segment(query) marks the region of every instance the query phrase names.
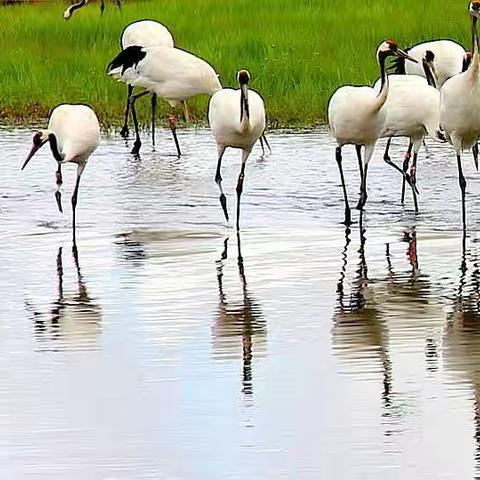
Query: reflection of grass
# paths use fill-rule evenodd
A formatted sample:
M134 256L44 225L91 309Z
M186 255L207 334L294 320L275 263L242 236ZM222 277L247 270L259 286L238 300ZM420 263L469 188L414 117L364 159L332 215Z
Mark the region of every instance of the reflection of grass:
M50 107L61 102L86 102L94 106L105 124L119 124L126 90L104 74L105 66L119 51L118 38L124 25L140 18L154 18L169 26L178 45L206 59L217 69L224 85L233 85L235 72L242 67L247 67L253 75L252 87L258 89L265 98L271 125L311 125L325 120L326 101L334 89L344 83L372 83L379 74L374 57L376 45L385 37L394 37L401 46L432 38L451 38L467 43L469 29L466 2L449 0L433 5L431 0L404 0L400 2L344 0L339 2L328 0L148 0L141 2L125 1L122 14L109 1L102 19L97 5L91 4L81 10L68 22L63 21L64 3L27 4L1 8L2 27L0 33L0 109L4 118L18 120L45 115ZM207 99L201 98L191 103L191 113L199 120L204 121ZM147 109L141 108L143 121L147 123Z

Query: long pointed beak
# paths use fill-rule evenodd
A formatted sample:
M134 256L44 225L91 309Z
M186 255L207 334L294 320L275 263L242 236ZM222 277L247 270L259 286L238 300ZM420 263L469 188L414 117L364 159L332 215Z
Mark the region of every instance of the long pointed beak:
M39 149L43 146L45 142L39 145L33 145L21 169L22 170L24 169L31 159Z
M418 63L418 61L412 57L408 55L405 51L399 48L397 48L396 53L397 55L406 59L413 62L414 63Z

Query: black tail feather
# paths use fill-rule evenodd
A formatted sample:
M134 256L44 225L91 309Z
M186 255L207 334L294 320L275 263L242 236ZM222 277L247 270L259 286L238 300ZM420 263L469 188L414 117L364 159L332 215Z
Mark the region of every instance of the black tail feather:
M107 73L109 73L114 69L122 67L122 76L127 69L132 67L136 67L141 60L146 56L146 53L141 46L130 46L120 52L118 56L109 63L107 67Z

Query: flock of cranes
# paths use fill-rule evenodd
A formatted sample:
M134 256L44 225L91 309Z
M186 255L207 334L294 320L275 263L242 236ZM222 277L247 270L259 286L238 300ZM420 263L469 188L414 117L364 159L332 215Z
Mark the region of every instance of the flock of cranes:
M208 116L218 151L218 163L215 180L220 189L220 202L227 222L229 218L226 201L221 184L221 161L227 147L242 149L242 162L237 184L237 204L236 229L240 230L240 203L245 173L246 162L255 143L260 140L269 146L264 135L266 120L263 98L256 92L249 89L250 73L242 69L236 74L240 89L223 88L218 76L213 67L202 59L184 50L175 47L172 34L164 25L152 20L140 20L127 26L122 33L120 40L122 51L107 65L107 74L126 84L128 89L124 123L121 132L122 136L128 136L128 118L131 113L135 129L135 139L131 153L138 154L141 147L140 133L135 104L139 98L151 93L152 117L152 143L155 144L155 109L158 96L167 101L174 110L179 105L183 105L187 124L189 119L186 100L198 95L207 95L211 97ZM62 177L61 164L72 163L77 165L77 180L71 200L73 215L73 242L76 243L76 210L80 179L89 158L100 144L100 127L98 119L92 108L86 105L62 104L53 109L50 115L47 129L35 133L31 150L22 168L26 166L35 153L45 144L49 143L53 156L58 163L56 175L57 190L55 194L58 207L62 213L61 193ZM181 152L176 132L177 115L173 112L168 119L179 157ZM65 13L65 19L69 18L75 10L85 5L88 0L83 0L69 7ZM134 92L137 87L143 89L138 93Z
M438 142L449 142L455 149L462 201L462 217L464 232L466 228L465 194L466 183L462 167L461 153L465 149L471 149L478 169L478 140L480 136L480 65L477 24L480 13L480 2L472 1L469 5L472 34L471 52L451 40L439 40L423 43L404 52L392 39L382 42L375 53L381 76L374 86L343 86L334 92L328 104L328 123L337 143L336 158L341 180L345 205L344 224L351 225L352 217L342 165L342 148L349 144L355 144L360 174L361 188L357 209L363 211L367 200L367 184L368 166L379 138L388 138L383 160L402 174L402 204L405 197L406 184L410 185L416 212L418 208L416 177L418 153L427 134ZM126 26L120 38L122 51L107 65L107 74L127 85L128 90L122 136L128 136L128 120L130 113L136 130L132 153L139 154L141 143L135 104L139 98L151 94L152 145L155 145L155 122L157 97L166 100L173 109L168 121L179 157L182 153L176 132L177 117L176 107L183 106L187 123L189 118L186 100L198 95L209 95L210 99L208 118L219 152L215 179L220 191L219 199L225 218L229 220L226 198L222 187L221 164L226 147L242 149L242 162L237 184L237 202L236 229L240 230L240 204L247 160L254 145L259 140L264 146L266 122L264 102L259 93L249 90L250 72L241 69L237 74L239 89L223 88L215 69L204 60L175 46L173 35L164 25L152 20L141 20ZM60 187L62 183L61 165L70 162L77 165L77 181L72 198L74 243L76 238L75 218L80 178L89 157L99 145L100 129L96 115L89 106L63 104L52 110L47 129L34 134L32 149L22 168L26 165L38 149L47 142L58 165L56 198L59 210L62 211ZM409 145L401 168L388 156L392 137L409 137ZM87 4L89 0L80 0L65 11L64 18L69 19L74 11ZM386 63L388 57L394 57L395 74L388 75Z
M360 171L361 191L357 208L363 211L367 198L367 177L368 167L378 138L389 138L383 159L403 175L402 203L404 199L406 182L411 186L416 211L418 209L416 179L417 157L426 133L440 143L447 141L455 148L462 201L462 219L464 232L466 228L466 217L465 200L466 182L463 174L461 154L464 149L471 149L478 169L478 140L480 136L480 66L477 24L480 13L480 2L474 1L469 4L472 35L471 52L467 52L459 45L449 40L432 41L418 45L405 52L389 39L378 46L377 59L380 69L380 78L373 88L366 86L361 87L343 86L332 95L328 108L328 119L331 131L337 142L336 157L343 189L345 208L344 224L350 225L352 221L342 163L342 148L348 144L355 144ZM408 137L410 142L402 169L390 160L388 151L392 137ZM398 57L395 63L397 74L387 75L386 59L390 56ZM409 174L408 170L412 150L413 160ZM362 159L362 146L366 150Z

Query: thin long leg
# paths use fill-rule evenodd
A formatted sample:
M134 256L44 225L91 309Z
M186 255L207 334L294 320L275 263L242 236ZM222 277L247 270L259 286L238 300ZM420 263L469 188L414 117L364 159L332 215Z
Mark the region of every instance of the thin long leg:
M368 197L367 190L367 180L368 166L373 154L374 150L375 144L370 144L365 146L365 153L363 165L363 179L360 199L356 208L363 211L365 205Z
M228 216L226 197L223 191L222 183L221 168L221 164L223 156L227 147L221 145L218 149L218 159L215 180L219 188L220 192L220 196L219 198L221 206L227 222L229 221L229 214Z
M390 158L388 152L390 138L387 144L387 148L384 154L384 161L395 169L402 174L403 178L403 182L405 182L409 184L411 188L414 201L415 211L418 212L418 205L417 194L416 189L409 175L406 170L402 169L395 164ZM404 166L405 169L405 163Z
M174 115L170 115L168 122L173 136L177 151L177 153L179 157L181 156L181 152L176 132L177 117Z
M457 153L457 161L459 177L459 183L461 191L462 199L462 217L463 231L466 232L466 212L465 199L466 185L466 181L463 172L460 153Z
M61 214L63 211L61 199L61 193L60 189L62 185L63 182L62 177L61 164L62 163L58 162L58 167L56 173L56 181L57 189L55 193L55 196L58 208Z
M151 107L152 113L151 111L152 116L151 120L152 138L152 144L154 148L155 146L155 125L156 111L157 99L157 95L156 93L152 93L151 100Z
M237 233L240 229L240 207L241 195L243 191L243 185L245 172L246 162L250 154L250 150L242 150L242 164L240 173L238 178L237 185L237 208L236 225Z
M409 164L411 157L411 152L413 147L413 143L411 142L410 141L409 145L403 164L403 172L407 173L409 165ZM404 174L404 178L402 182L402 187L401 202L403 205L405 200L406 180L407 182L406 177Z
M128 119L130 108L130 99L133 94L134 88L133 86L129 85L128 86L127 100L126 104L124 118L124 123L122 128L120 132L120 135L125 138L128 137L129 132L128 127Z
M103 15L105 7L105 5L104 0L101 0L100 5L101 16L102 15Z
M77 178L75 187L71 200L72 205L73 225L73 245L76 245L76 209L78 198L78 194L81 175L81 173L77 173Z
M190 124L190 117L186 101L185 100L181 102L184 108L184 111L185 121L187 125Z
M142 143L141 144L139 129L138 121L135 107L135 103L137 99L149 93L147 90L136 95L132 95L129 100L132 116L134 122L136 138L131 153L134 154L138 154Z
M264 142L268 149L270 154L272 153L272 150L266 137L265 133L263 133L260 139L260 140ZM262 143L262 147L263 149L263 145Z
M348 200L348 196L346 187L345 182L342 164L342 157L341 148L340 146L336 148L336 159L339 170L341 180L344 197L345 211L344 224L348 227L351 223L351 211Z
M472 152L476 169L478 172L479 167L478 163L479 151L479 147L478 142L474 144L472 148Z
M260 140L260 144L262 149L262 156L265 156L265 151L263 139L263 136L261 136L259 140Z
M358 163L360 176L360 187L363 183L363 166L361 154L361 145L355 145Z

